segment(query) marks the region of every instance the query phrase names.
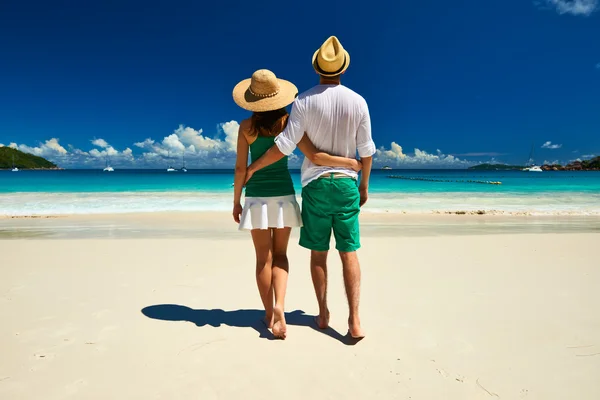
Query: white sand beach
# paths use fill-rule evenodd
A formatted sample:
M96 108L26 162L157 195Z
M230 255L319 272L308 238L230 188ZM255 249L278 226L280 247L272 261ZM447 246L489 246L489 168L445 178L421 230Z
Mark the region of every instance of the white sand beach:
M255 286L253 250L246 233L235 232L235 226L217 231L210 219L176 215L164 226L147 216L113 216L102 220L87 217L35 220L2 220L0 299L0 399L235 399L239 398L330 399L600 399L600 255L598 230L547 230L542 227L522 230L531 220L521 220L517 227L508 220L497 225L457 219L469 216L432 216L418 224L412 219L404 219L409 235L398 222L366 221L361 258L363 269L362 319L368 337L355 345L345 338L347 311L338 257L330 255L330 287L331 329L319 332L311 321L316 309L308 265L309 253L291 241L289 255L291 263L287 302L288 340L275 341L261 323L260 300ZM154 235L143 229L151 225Z

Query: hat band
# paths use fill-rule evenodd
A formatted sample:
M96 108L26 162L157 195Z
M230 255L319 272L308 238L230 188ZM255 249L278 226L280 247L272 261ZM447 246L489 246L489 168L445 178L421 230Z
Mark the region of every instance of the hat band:
M346 56L344 53L344 61L341 67L337 70L332 72L323 71L319 64L319 58L317 57L316 59L315 68L319 74L324 75L336 75L342 72L346 66L347 61Z
M276 96L279 92L280 90L278 89L274 92L273 93L261 94L255 93L250 86L248 89L248 90L253 96L263 98L267 98Z

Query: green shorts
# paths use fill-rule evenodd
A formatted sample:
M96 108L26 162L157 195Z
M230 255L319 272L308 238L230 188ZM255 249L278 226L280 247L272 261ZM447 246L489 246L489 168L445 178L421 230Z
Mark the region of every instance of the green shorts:
M357 181L351 178L334 178L332 174L312 181L302 189L302 213L303 225L301 231L299 244L303 247L317 251L327 251L329 248L332 228L335 237L337 250L343 252L352 252L360 249L360 233L359 226L360 198Z

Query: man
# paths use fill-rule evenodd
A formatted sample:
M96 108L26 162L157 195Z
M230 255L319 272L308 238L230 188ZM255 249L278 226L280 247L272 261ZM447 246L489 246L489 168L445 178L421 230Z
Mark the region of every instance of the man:
M327 258L332 229L343 266L343 275L349 306L349 334L357 340L365 336L361 326L359 308L361 271L356 251L360 246L359 215L360 207L366 203L373 155L377 151L371 136L370 116L366 101L359 95L341 84L341 76L349 66L350 56L336 37L332 36L313 55L313 66L320 77L319 84L298 96L294 103L286 129L275 140L276 145L248 168L248 178L256 171L269 165L292 153L305 134L318 150L334 155L355 158L358 151L363 167L360 185L357 184L358 174L353 170L336 167L317 166L306 157L302 166L302 216L304 225L301 230L300 245L311 250L311 273L319 308L319 315L315 320L321 329L328 328L330 315L327 305Z

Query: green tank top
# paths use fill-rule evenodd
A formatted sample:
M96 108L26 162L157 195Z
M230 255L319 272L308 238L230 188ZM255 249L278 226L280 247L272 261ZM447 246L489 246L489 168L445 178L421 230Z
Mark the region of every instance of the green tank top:
M247 183L245 189L245 193L246 197L271 197L291 195L295 194L295 192L292 179L288 169L288 158L287 156L273 164L262 169L255 173ZM268 150L274 145L274 137L258 136L254 142L249 146L252 162L256 161Z

